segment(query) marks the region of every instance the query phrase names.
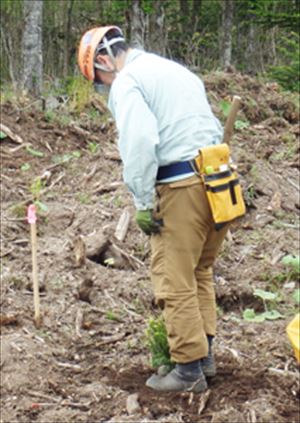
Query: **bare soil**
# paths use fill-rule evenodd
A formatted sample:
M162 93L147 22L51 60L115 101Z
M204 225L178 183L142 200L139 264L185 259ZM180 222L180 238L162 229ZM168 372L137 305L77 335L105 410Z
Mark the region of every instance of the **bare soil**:
M233 156L238 165L247 205L247 215L232 225L231 236L225 241L215 267L215 275L219 317L218 335L214 343L219 375L209 381L209 389L205 394L194 395L189 393L163 394L154 392L145 387L145 381L152 372L149 353L145 346L145 331L149 316L158 314L153 301L149 271L150 248L148 238L141 233L134 223L134 209L131 198L122 182L122 166L117 151L115 127L101 106L95 109L99 119L91 119L88 111L73 116L73 123L60 123L25 100L1 104L1 122L23 138L23 144L17 144L9 138L1 139L1 423L21 422L132 422L299 423L299 370L286 334L286 326L298 310L292 296L299 283L280 261L286 254L297 254L299 249L299 111L292 96L280 92L276 84L265 84L244 75L216 73L205 80L210 100L217 115L222 118L220 101L234 94L242 95L243 106L238 119L249 124L236 130L232 143ZM43 323L39 329L34 323L30 229L25 217L26 208L36 196L42 205L38 218L38 266ZM278 293L279 301L268 306L282 312L282 319L258 323L243 320L243 310L251 307L258 313L263 311L263 302L252 294L255 287ZM78 260L74 254L81 239L87 241L98 237L106 240L112 249L102 251L92 259ZM114 234L124 208L130 212L131 220L125 240L120 242ZM62 103L54 112L58 116L66 113ZM42 187L32 186L37 177L43 181ZM137 405L132 407L132 394L137 394Z

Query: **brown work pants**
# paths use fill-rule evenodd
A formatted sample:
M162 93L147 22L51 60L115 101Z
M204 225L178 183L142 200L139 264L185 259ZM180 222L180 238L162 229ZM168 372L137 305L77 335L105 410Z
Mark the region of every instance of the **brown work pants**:
M216 329L216 306L212 267L218 251L225 236L228 228L227 226L216 232L204 188L199 176L195 176L181 181L157 185L157 203L156 218L163 219L163 226L160 234L151 236L152 261L151 266L151 275L156 302L162 308L167 331L171 357L174 362L181 363L187 363L207 356L208 350L207 335L215 335Z

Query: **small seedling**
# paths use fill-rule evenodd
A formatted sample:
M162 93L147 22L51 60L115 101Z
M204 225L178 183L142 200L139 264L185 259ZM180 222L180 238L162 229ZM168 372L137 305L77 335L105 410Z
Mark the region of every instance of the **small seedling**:
M146 345L150 352L151 356L151 364L153 368L157 368L163 365L168 366L173 366L170 356L169 347L167 337L167 333L164 321L162 317L156 318L150 318L148 322L148 326L145 333L146 335Z
M7 134L2 131L0 131L0 138L1 140L6 138L7 136Z
M115 263L115 262L114 258L110 257L110 258L105 259L103 263L108 267L112 267Z

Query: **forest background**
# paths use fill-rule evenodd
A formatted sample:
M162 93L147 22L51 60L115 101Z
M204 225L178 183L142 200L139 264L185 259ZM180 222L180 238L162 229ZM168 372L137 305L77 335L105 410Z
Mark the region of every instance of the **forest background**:
M299 91L299 55L300 0L42 0L0 0L1 20L1 90L10 86L15 90L24 89L35 94L45 93L45 90L67 91L80 76L76 61L76 52L79 41L84 31L95 26L110 24L120 25L131 45L144 48L149 51L161 54L184 64L201 74L216 70L235 71L265 77L279 82L284 89Z

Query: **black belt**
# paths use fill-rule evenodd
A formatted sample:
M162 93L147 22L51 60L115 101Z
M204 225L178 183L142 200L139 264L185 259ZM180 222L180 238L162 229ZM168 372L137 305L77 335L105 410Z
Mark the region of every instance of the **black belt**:
M158 181L180 175L187 174L192 172L195 173L195 170L193 164L191 160L187 160L189 161L178 162L174 163L164 166L159 167L157 175L157 181Z

